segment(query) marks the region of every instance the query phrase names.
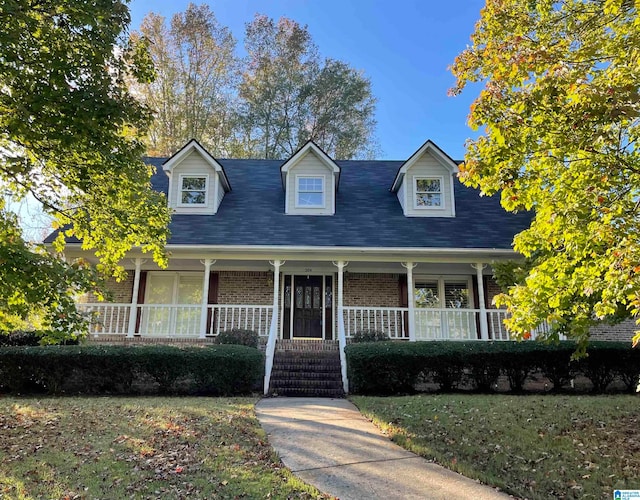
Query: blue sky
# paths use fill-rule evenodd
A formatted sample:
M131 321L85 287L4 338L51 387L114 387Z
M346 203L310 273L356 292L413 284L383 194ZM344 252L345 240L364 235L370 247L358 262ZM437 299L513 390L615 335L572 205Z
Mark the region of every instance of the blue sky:
M377 99L377 137L382 150L381 159L407 159L426 139L431 139L455 159L463 159L465 140L475 134L465 123L469 108L478 88L468 88L462 96L448 98L447 91L455 81L448 68L457 54L465 48L485 0L460 0L449 2L430 0L218 0L209 3L220 23L230 28L241 48L245 24L253 19L255 13L265 14L275 19L285 16L307 26L322 56L342 60L362 71L371 79L373 92ZM136 30L145 14L152 11L170 18L173 13L186 10L187 0L160 2L156 0L131 0L132 28Z

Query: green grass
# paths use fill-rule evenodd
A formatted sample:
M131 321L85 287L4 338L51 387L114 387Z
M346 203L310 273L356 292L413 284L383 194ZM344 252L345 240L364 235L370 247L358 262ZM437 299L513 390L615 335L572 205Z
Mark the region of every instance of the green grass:
M279 461L254 415L254 398L8 398L0 398L0 499L55 498L324 498L318 491L295 478Z
M640 399L636 396L584 396L426 395L401 397L351 397L352 401L399 445L451 469L517 496L530 499L567 498L612 498L613 489L640 489Z

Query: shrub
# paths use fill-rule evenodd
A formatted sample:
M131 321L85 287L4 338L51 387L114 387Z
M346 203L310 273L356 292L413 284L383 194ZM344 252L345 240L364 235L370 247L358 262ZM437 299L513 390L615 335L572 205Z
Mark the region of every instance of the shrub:
M537 342L440 342L391 342L347 345L346 351L352 392L372 394L394 394L411 392L419 379L428 375L438 384L441 391L447 392L459 389L463 384L479 391L492 391L500 375L507 376L512 391L523 392L526 380L534 373L539 372L553 384L553 390L557 392L569 383L572 378L581 373L591 380L594 392L604 392L616 377L623 382L628 390L635 390L640 374L640 349L632 349L627 343L593 342L587 350L588 356L576 362L570 359L577 348L575 343L565 341L556 345Z
M413 348L423 345L388 341L383 342L352 344L346 346L348 374L352 392L367 394L389 394L413 392L413 388L422 370L420 362L420 356L415 353Z
M264 356L260 351L244 346L230 345L201 348L181 348L166 346L68 346L0 347L0 378L3 390L18 393L47 392L51 394L71 393L84 394L98 393L127 394L134 392L133 386L145 386L145 391L159 393L231 395L250 392L262 378L264 367Z
M42 337L45 332L37 331L14 331L12 332L0 332L0 346L38 346ZM78 339L69 339L61 342L61 344L68 345L76 345L79 343Z
M389 337L387 333L379 330L367 329L359 331L357 331L351 338L352 343L374 342L389 341Z
M220 332L215 341L219 344L227 344L242 345L257 348L259 341L259 336L257 332L249 330L233 328L233 329Z

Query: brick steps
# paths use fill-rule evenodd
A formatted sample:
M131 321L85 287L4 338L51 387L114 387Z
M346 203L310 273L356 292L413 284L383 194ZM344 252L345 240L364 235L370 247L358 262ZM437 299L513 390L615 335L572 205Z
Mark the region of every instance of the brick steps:
M270 385L270 393L275 396L302 397L344 397L342 383L340 357L338 349L331 343L315 344L308 342L303 342L287 341L283 342L279 340L276 349Z

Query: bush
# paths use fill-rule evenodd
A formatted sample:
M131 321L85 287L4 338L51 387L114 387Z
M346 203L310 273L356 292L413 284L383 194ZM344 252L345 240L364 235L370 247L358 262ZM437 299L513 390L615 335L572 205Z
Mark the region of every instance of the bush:
M40 341L44 333L45 332L33 331L14 331L12 332L0 332L0 346L36 346L40 345ZM69 345L76 345L79 343L77 339L69 339L62 342L60 344Z
M413 388L422 370L422 366L419 362L421 357L412 348L424 346L424 344L411 344L404 342L389 342L351 344L346 346L348 375L352 392L367 394L392 394L413 392Z
M256 331L233 328L233 329L220 332L215 341L219 344L225 344L242 345L257 348L259 341L259 335Z
M389 341L389 337L387 333L379 330L365 329L366 330L357 331L351 338L352 343L374 342Z
M594 392L604 392L615 379L622 381L628 390L634 390L640 375L640 349L631 349L628 343L610 342L594 342L587 349L588 356L578 361L571 361L577 346L572 342L561 342L557 345L534 342L440 342L396 342L352 344L346 346L351 392L367 394L394 394L412 392L420 379L431 379L438 384L441 391L448 392L459 389L463 386L483 392L494 390L501 375L508 379L511 391L522 392L529 377L538 372L552 382L554 391L560 391L577 375L582 374L591 380Z
M0 347L0 389L8 392L21 393L46 392L52 394L128 394L136 392L148 392L162 394L194 394L231 395L249 393L261 380L264 370L264 356L260 351L244 346L227 345L201 348L181 348L166 346L70 346Z

